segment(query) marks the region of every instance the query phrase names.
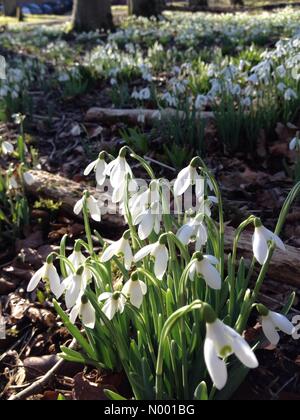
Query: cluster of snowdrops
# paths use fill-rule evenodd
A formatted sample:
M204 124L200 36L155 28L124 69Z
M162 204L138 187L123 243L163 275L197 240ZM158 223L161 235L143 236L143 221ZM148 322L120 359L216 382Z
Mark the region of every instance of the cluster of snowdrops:
M254 351L260 340L253 343L246 342L242 335L247 326L251 312L255 309L261 318L264 335L275 346L280 341L279 330L292 336L295 328L286 316L293 303L293 294L282 313L274 313L259 302L259 293L275 248L286 249L279 235L289 210L300 189L300 184L292 190L282 210L275 233L265 228L259 218L251 216L236 230L232 254L226 256L224 252L224 227L222 199L217 182L199 157L194 158L188 167L181 171L173 184L157 178L147 162L125 145L116 159L104 152L86 168L85 175L95 172L97 184L101 188L109 179L113 192L111 201L117 204L129 227L117 242L105 241L96 230L92 234L90 220L100 222L104 207L99 199L86 191L74 207L74 213L83 214L87 240L77 239L72 255L66 256L66 237L62 241L60 252L50 254L44 266L32 277L27 290L32 293L43 279L56 297L53 304L69 331L78 341L79 351L63 347L61 357L113 372L125 371L135 399L201 399L228 398L228 389L234 389L245 379L245 372L259 366ZM248 266L243 259L238 260L238 243L243 230L253 225L253 262ZM134 160L142 166L150 180L147 187L139 188L129 162ZM181 213L181 197L191 193L198 205L192 209ZM257 265L262 267L252 290L250 285ZM97 239L104 247L100 254L94 251L94 243ZM125 398L107 389L108 395L115 400ZM176 211L170 211L170 202L175 203ZM60 274L54 262L59 260ZM63 306L56 301L64 297ZM217 222L212 216L218 214Z

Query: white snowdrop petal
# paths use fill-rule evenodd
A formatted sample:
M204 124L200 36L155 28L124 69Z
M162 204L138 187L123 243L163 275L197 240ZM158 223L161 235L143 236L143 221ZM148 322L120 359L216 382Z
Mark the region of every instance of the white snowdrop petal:
M73 210L76 215L79 215L81 212L83 208L83 199L80 199L75 205Z
M169 255L168 251L166 247L162 245L159 245L156 249L154 254L153 255L155 259L155 263L154 270L156 277L160 280L162 280L167 270L168 265Z
M139 226L138 233L139 236L141 240L144 240L148 238L152 232L154 227L154 219L153 215L149 213L150 214L145 215L145 216L142 220Z
M101 221L101 210L98 204L97 200L92 197L89 197L87 200L87 205L90 212L91 217L94 221L99 222Z
M98 162L98 159L94 161L89 164L86 168L84 172L84 176L88 176L95 168Z
M69 318L72 324L74 324L76 321L79 315L80 311L80 307L81 307L80 303L79 303L75 305L72 309L70 313Z
M152 245L148 245L143 248L135 255L134 260L136 263L143 259L151 254L155 246L155 244L150 244Z
M124 258L125 268L128 270L130 270L133 260L133 253L130 245L127 240L126 243L124 251Z
M242 337L231 328L225 325L225 329L229 332L233 339L231 344L233 348L233 351L239 360L247 367L251 369L256 369L259 365L258 361L253 351L248 343L247 343L243 337Z
M179 173L174 185L174 195L176 196L180 196L184 194L189 187L191 185L192 181L190 174L191 173L191 169L192 168L188 167L184 169Z
M272 312L270 312L269 315L275 326L281 330L283 332L288 335L292 335L294 333L295 329L294 325L283 315L278 313Z
M205 254L204 259L208 261L212 264L214 265L218 265L219 264L219 260L214 256L210 255L206 255Z
M108 262L109 261L115 256L117 255L120 249L120 241L116 241L118 242L115 242L106 248L101 257L101 262L104 263Z
M98 185L101 186L103 185L106 179L106 162L102 159L100 159L96 167L96 180Z
M29 283L27 287L27 292L31 292L35 290L37 287L42 278L44 271L44 266L43 266L34 274Z
M268 248L268 244L266 239L263 233L260 229L261 228L256 228L253 237L253 252L255 257L258 262L262 265L264 264L268 256L269 249Z
M102 293L98 298L99 303L100 302L108 299L112 297L112 293L108 292L106 292Z
M177 237L184 245L188 245L191 239L194 234L195 229L193 225L189 224L186 224L179 229L177 233Z
M264 334L271 344L276 345L274 346L278 345L279 341L280 341L280 337L273 322L272 321L269 317L263 317L262 320L262 326Z
M85 327L92 329L94 329L96 320L95 312L94 308L90 302L89 301L85 304L81 304L81 311L82 321Z
M216 268L212 265L211 265L209 261L205 260L204 260L200 263L201 269L200 269L202 276L203 274L204 279L208 285L210 287L215 290L220 290L222 285L221 275L220 274Z
M225 362L219 358L215 349L214 343L211 339L207 338L204 345L204 356L206 365L210 376L215 386L218 390L222 390L225 386L227 382L228 378L227 368Z
M50 289L57 299L61 296L62 292L62 284L61 286L60 278L55 267L52 265L54 264L50 264L48 267L46 274L48 275L50 285Z
M110 321L113 319L117 311L117 307L118 303L115 299L111 298L107 300L102 309L102 311Z

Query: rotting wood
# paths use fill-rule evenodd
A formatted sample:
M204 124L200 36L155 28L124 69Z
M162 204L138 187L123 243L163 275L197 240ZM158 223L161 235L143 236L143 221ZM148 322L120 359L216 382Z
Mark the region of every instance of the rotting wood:
M88 190L94 196L104 200L106 194L101 194L94 188L71 181L63 177L46 172L45 171L30 171L32 178L32 182L30 186L26 186L27 192L35 196L41 196L58 201L62 202L62 208L69 214L74 216L73 209L74 205L82 196L83 190ZM296 287L300 287L300 249L291 246L287 246L287 251L283 252L279 250L276 250L272 260L268 274L268 277L279 282L288 284ZM250 261L253 257L252 248L252 232L244 232L239 243L239 255ZM115 214L108 214L103 216L103 224L111 226L112 229L125 229L123 218ZM226 226L225 248L229 253L232 247L234 236L234 228Z
M184 111L179 111L172 109L157 110L141 109L111 109L94 107L89 109L86 114L85 119L86 122L96 122L110 125L121 122L130 125L139 125L143 124L147 126L153 126L153 124L168 118L179 118L183 119L185 115ZM196 117L203 120L214 120L214 114L211 112L202 112L196 114Z

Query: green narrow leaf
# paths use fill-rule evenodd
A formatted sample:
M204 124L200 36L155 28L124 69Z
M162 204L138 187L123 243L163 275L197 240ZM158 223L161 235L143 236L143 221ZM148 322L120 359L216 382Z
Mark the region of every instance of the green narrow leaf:
M126 401L127 399L116 393L108 389L104 389L104 392L105 396L111 400L116 401Z
M288 301L284 307L282 312L284 315L288 315L288 314L293 306L296 298L296 292L292 292L290 296Z
M64 324L72 336L76 339L80 346L84 349L87 354L92 360L96 360L96 355L94 351L88 342L82 335L78 328L74 325L71 322L69 318L65 312L62 309L56 300L53 300L54 307L58 314L61 318Z

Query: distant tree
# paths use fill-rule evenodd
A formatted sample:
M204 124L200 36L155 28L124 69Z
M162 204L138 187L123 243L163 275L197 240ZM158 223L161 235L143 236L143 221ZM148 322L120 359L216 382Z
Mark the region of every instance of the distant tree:
M111 29L113 25L111 6L110 0L74 0L73 15L73 26L76 31L93 31L99 29L105 29L103 30Z
M16 16L17 10L17 0L5 0L3 1L4 7L4 12L5 16Z
M129 15L143 16L146 17L157 16L162 13L163 10L166 4L165 0L128 0L128 3Z

